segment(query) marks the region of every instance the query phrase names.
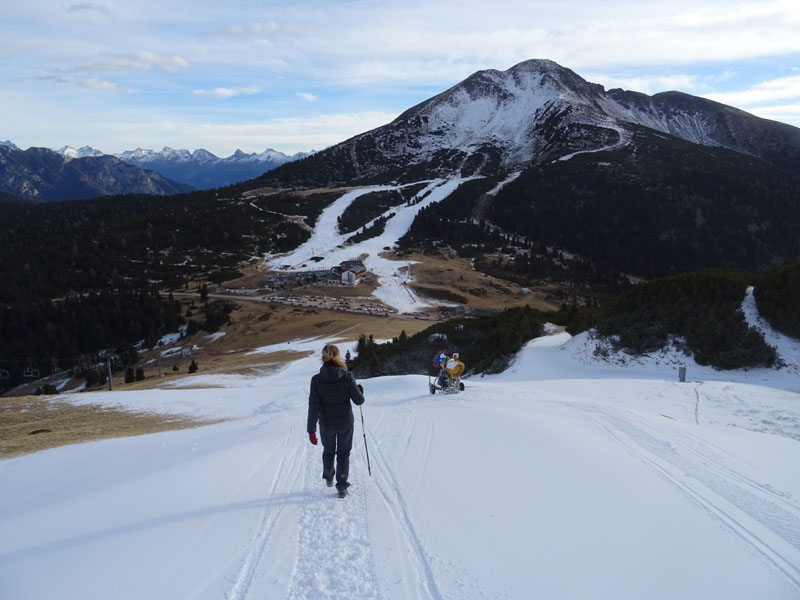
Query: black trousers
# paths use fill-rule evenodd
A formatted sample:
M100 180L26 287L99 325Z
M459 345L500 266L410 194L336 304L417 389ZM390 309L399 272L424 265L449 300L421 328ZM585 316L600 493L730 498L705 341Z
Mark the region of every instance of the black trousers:
M343 429L331 429L320 424L320 435L323 448L323 479L333 479L335 474L336 489L343 489L349 487L348 477L349 473L349 458L352 447L354 428L353 423ZM336 465L334 473L334 456Z

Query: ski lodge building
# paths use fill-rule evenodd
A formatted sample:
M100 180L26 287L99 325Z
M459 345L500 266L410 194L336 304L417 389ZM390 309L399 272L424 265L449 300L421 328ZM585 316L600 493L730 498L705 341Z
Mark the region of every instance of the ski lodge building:
M358 260L353 260L349 261L344 261L339 265L332 268L331 273L335 276L339 276L341 285L355 286L358 285L366 273L366 268L362 262Z
M286 285L291 283L303 285L305 284L354 286L358 285L367 273L366 268L362 262L358 260L344 261L338 265L326 270L300 271L292 271L272 274L267 285L274 290L283 289Z

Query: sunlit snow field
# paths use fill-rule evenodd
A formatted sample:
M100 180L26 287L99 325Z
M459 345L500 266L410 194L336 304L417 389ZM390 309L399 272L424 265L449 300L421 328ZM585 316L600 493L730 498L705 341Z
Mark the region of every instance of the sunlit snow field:
M227 422L198 429L68 446L0 462L0 588L7 599L78 598L399 598L797 598L800 594L800 401L796 376L778 374L767 388L689 367L689 382L679 383L674 365L656 360L638 367L586 365L576 359L588 343L560 333L531 341L504 375L468 378L465 392L453 396L429 395L425 376L397 376L362 380L368 400L364 408L372 474L368 474L359 414L352 458L351 495L342 501L321 480L321 448L309 445L305 431L308 385L325 339L292 342L316 352L267 377L218 378L225 388L91 394L91 401L147 410L229 418Z

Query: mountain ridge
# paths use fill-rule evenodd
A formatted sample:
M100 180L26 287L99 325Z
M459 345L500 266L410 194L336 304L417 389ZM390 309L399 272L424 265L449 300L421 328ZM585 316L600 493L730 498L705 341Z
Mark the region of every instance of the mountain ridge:
M30 199L47 202L84 199L107 195L131 194L168 195L191 191L191 186L175 182L157 173L128 164L115 157L106 155L100 156L70 157L46 148L30 148L24 151L14 149L5 145L0 145L0 191Z
M469 160L475 175L516 171L534 163L552 160L576 150L599 149L605 143L596 139L593 147L585 135L587 128L627 131L631 125L642 126L700 145L717 146L756 157L782 169L796 172L800 157L800 128L764 119L713 101L676 91L651 95L617 89L606 91L602 85L588 82L572 71L550 60L532 59L503 71L493 70L478 71L461 82L403 112L391 123L358 135L303 160L268 173L259 181L275 183L322 185L341 185L361 182L380 183L413 178L421 170L442 177L458 174ZM572 150L567 143L570 137L582 138ZM317 171L317 176L309 177L309 171ZM483 156L482 165L475 155Z
M87 145L76 148L68 144L57 149L50 149L68 160L88 158L112 157L139 168L155 172L176 183L187 184L194 189L209 189L227 186L254 178L285 163L305 157L315 152L299 152L291 155L269 148L259 153L248 153L238 149L228 157L220 157L203 148L199 148L192 151L185 149L174 149L168 146L159 151L139 147L116 154L107 154L102 151ZM6 140L0 144L8 148L22 152L13 142ZM134 187L129 193L138 193L143 190ZM178 191L185 191L190 188L183 187ZM118 189L116 193L127 193Z

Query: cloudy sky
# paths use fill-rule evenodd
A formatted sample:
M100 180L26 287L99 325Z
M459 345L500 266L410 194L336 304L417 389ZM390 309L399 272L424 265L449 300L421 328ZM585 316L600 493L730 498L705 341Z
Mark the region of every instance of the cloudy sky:
M293 0L246 2L235 0L140 0L134 1L4 0L0 25L0 140L9 139L22 148L91 145L110 154L140 147L204 148L225 157L238 148L255 153L269 147L288 153L320 149L388 122L406 109L454 85L475 71L492 68L503 70L529 58L550 58L592 82L650 93L677 90L714 99L765 117L800 126L800 8L798 0L753 1L721 0L688 1L566 0L559 2L531 0Z

